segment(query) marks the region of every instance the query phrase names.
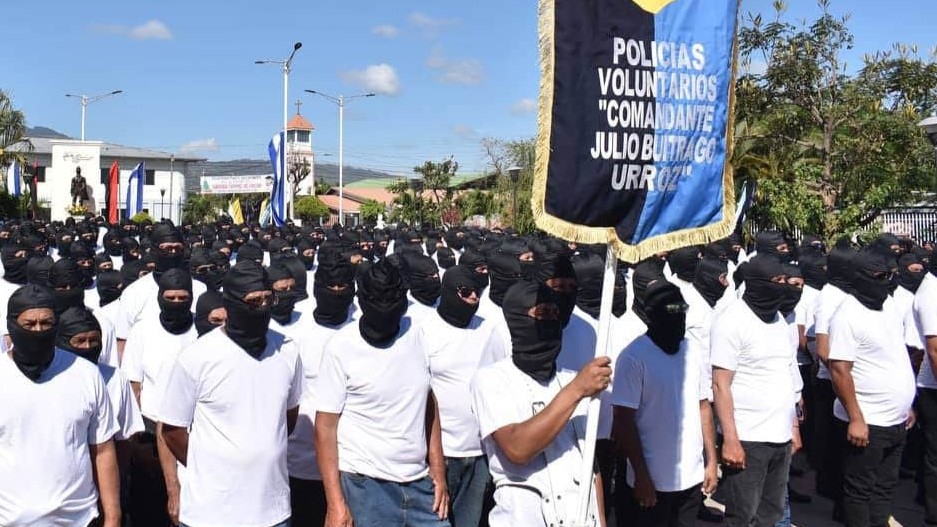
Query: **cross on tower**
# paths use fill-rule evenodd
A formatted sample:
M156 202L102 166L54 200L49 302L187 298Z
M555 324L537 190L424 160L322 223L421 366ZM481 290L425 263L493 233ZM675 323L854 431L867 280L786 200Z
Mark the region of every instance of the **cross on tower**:
M296 103L295 103L297 111L297 114L300 114L300 109L303 103L302 102L300 99L297 99Z

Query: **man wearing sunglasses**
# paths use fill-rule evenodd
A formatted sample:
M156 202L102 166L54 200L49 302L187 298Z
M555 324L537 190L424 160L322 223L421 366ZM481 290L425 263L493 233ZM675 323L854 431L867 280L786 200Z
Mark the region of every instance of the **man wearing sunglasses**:
M916 392L915 379L909 355L904 344L903 326L893 302L887 301L897 269L894 255L871 247L860 252L854 259L855 272L850 293L833 316L830 326L830 369L837 400L834 406L837 434L843 459L843 515L847 527L888 525L892 495L898 483L900 466L907 431L914 423L915 417L911 408Z
M438 402L441 421L443 450L446 460L448 487L451 506L451 517L454 525L478 525L481 518L485 491L489 480L487 461L482 450L477 422L471 410L471 393L470 386L492 334L492 326L476 315L479 304L479 290L474 268L464 265L455 265L448 270L442 280L441 295L435 316L425 317L419 328L419 346L426 355L430 371L432 388Z

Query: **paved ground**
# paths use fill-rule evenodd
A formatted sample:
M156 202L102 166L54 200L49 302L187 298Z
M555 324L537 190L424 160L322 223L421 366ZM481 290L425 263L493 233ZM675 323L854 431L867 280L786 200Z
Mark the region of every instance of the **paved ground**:
M832 502L824 498L816 496L813 486L813 473L809 473L799 478L794 478L791 482L794 488L813 497L813 502L809 504L792 504L792 522L798 527L835 527L841 525L832 520ZM891 527L918 527L923 525L923 508L914 502L917 490L915 481L903 479L896 491L892 508L893 519ZM717 524L698 522L698 527L710 527ZM723 507L717 503L710 501L709 505L719 510Z

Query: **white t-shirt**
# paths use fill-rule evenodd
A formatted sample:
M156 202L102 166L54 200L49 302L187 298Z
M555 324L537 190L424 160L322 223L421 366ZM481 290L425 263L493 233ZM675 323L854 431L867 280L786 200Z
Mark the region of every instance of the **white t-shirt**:
M281 334L271 331L267 333L267 347L257 359L230 340L223 330L213 330L180 353L170 373L159 419L169 425L190 428L187 466L180 499L180 520L189 526L234 526L267 527L285 521L291 514L287 466L287 411L297 407L301 399L303 383L303 368L297 346Z
M158 317L160 311L158 304L159 288L155 273L151 273L135 281L122 292L120 299L119 315L115 323L117 339L128 340L133 326L140 320ZM205 284L197 280L193 280L192 298L197 300L207 289ZM194 313L196 302L192 302L192 312Z
M831 284L826 284L817 297L814 312L814 330L815 335L829 335L829 328L833 315L841 303L848 295L841 289ZM829 371L825 364L820 360L817 375L818 379L830 380L831 378Z
M131 382L141 383L140 404L142 415L154 421L158 421L165 387L160 381L165 380L180 352L195 342L198 336L194 325L186 332L180 335L171 334L162 327L157 314L157 318L147 318L135 324L126 343L121 368Z
M441 422L443 451L446 457L474 457L482 455L478 425L471 408L471 381L480 366L483 354L492 336L492 326L475 316L465 329L452 326L437 315L425 318L418 329L418 345L425 353L431 377L431 386L438 403Z
M315 421L317 408L318 390L316 386L319 375L324 349L335 333L352 322L349 321L340 326L324 326L314 322L296 342L299 346L303 367L304 383L303 394L299 407L299 416L293 432L288 439L288 469L290 477L306 480L321 480L315 447Z
M430 387L430 374L426 358L418 343L417 331L408 316L403 316L397 339L386 349L372 347L361 337L358 324L347 325L333 336L326 347L319 375L318 411L340 415L337 434L339 466L340 471L360 474L374 478L404 483L419 480L428 474L427 460L426 409Z
M575 378L576 372L561 369L548 383L538 383L519 370L509 358L480 369L472 383L473 410L478 419L482 440L482 445L489 462L489 469L496 488L494 495L495 505L489 516L489 526L494 527L546 527L543 510L546 505L544 499L552 501L553 506L578 506L566 491L575 486L572 480L580 475L588 409L588 400L580 401L568 423L547 449L523 466L512 463L494 439L493 433L506 426L526 421L553 401L562 388ZM547 451L553 460L548 467Z
M409 303L406 316L409 317L415 327L419 327L423 319L432 316L436 316L436 308L438 305L438 299L432 306L428 306L415 299L409 291L407 295Z
M113 438L118 441L128 440L137 433L142 432L145 428L141 412L132 391L130 382L121 370L107 364L99 363L98 367L105 382L111 406L119 429Z
M704 478L703 440L700 407L700 401L709 399L711 391L702 375L703 358L700 349L691 347L684 341L678 353L669 355L657 347L648 336L642 336L625 349L614 366L617 371L612 398L613 404L636 410L635 419L642 445L644 458L655 487L659 492L679 492L699 484ZM629 462L627 481L632 488L635 483L634 471Z
M866 308L850 295L842 303L832 319L830 329L830 360L853 362L852 373L857 401L867 424L884 427L905 423L916 393L914 376L910 358L902 338L902 325L893 305L886 304L880 312ZM843 421L849 421L848 415L838 398L834 406L834 416Z
M788 323L779 316L771 323L765 323L755 315L744 301L737 301L728 306L724 311L716 315L711 329L710 348L712 366L735 372L731 387L734 403L734 419L740 441L783 443L790 441L795 417L796 381L800 376L794 353L791 348L790 329Z
M695 288L684 293L684 298L688 305L685 337L690 347L699 351L703 364L703 382L710 386L708 399L712 399L711 387L712 383L712 373L710 359L710 331L716 312Z
M70 353L56 349L52 363L36 383L23 375L8 354L0 354L0 493L0 525L8 526L61 525L87 526L98 514L98 495L93 477L89 446L103 443L111 439L118 431L104 381L95 365Z
M937 389L937 379L934 374L934 367L926 351L926 336L937 336L937 277L928 272L915 296L912 310L921 343L921 347L925 349L924 358L917 379L917 385L922 388Z
M902 322L903 328L903 334L906 346L921 349L924 347L918 331L913 308L916 295L903 287L898 286L891 298L898 316Z

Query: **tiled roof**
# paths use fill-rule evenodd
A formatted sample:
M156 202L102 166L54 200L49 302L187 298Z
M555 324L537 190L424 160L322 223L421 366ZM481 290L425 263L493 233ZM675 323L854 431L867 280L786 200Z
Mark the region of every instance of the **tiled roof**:
M315 129L312 123L302 116L302 115L298 113L293 116L293 118L288 122L287 127L288 130L306 130L311 131Z
M204 158L195 157L183 155L178 155L166 152L142 148L126 146L105 142L101 144L101 157L107 157L130 158L143 160L152 159L169 160L171 157L180 162L191 161L204 161ZM52 141L62 141L64 140L37 137L27 139L33 145L33 154L52 154ZM10 149L15 150L19 149L19 144Z

